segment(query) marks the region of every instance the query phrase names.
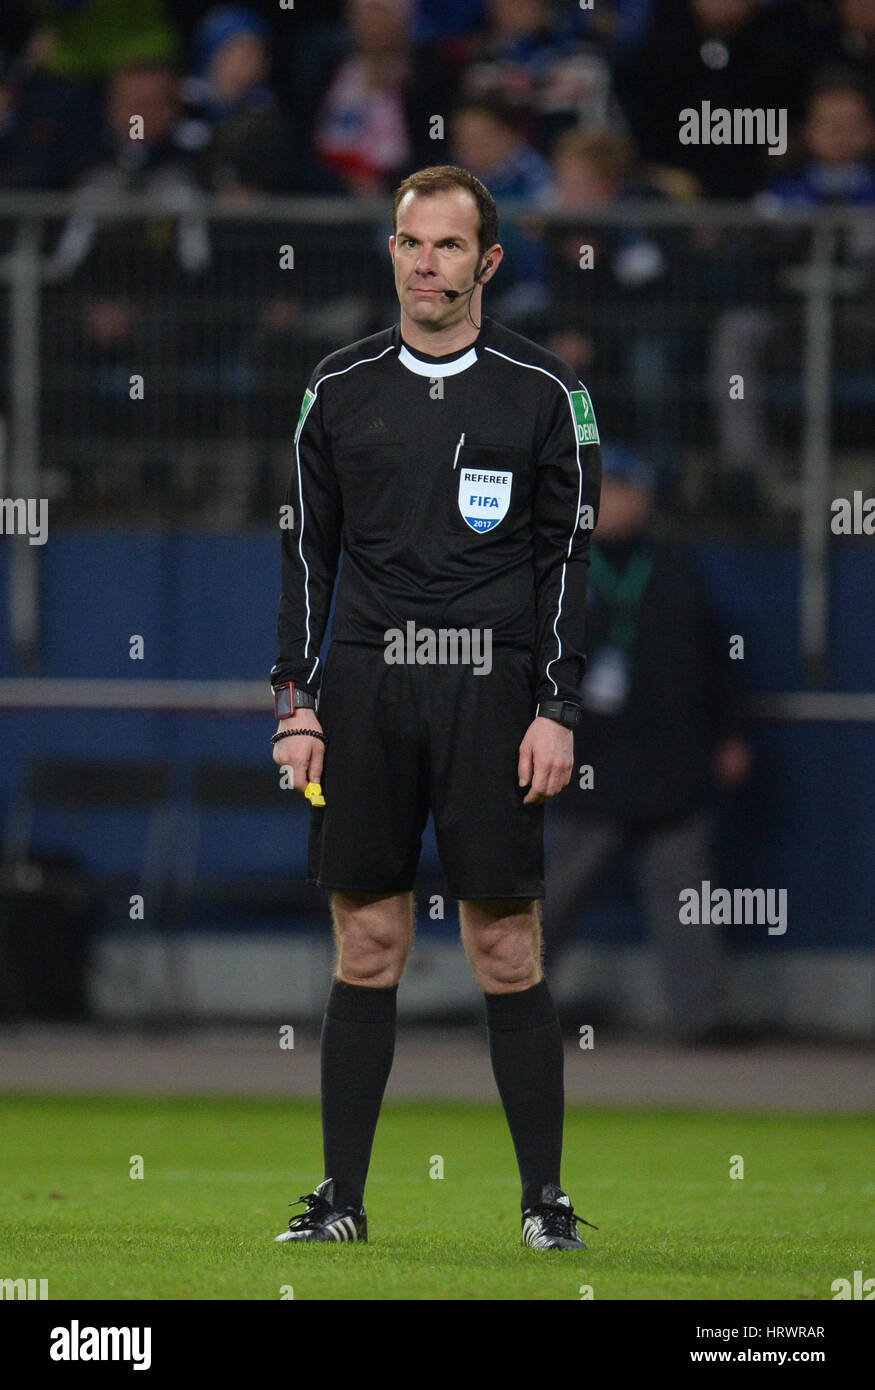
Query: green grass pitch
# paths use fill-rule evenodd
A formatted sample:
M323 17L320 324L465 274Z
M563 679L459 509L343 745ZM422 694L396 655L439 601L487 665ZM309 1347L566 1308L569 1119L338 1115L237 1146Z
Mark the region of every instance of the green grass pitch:
M378 1131L367 1197L369 1245L296 1247L271 1243L288 1219L288 1202L321 1180L319 1110L313 1103L254 1100L0 1097L0 1277L48 1278L50 1299L562 1299L578 1300L588 1286L594 1299L830 1299L833 1279L874 1274L875 1146L869 1117L794 1117L744 1113L701 1114L688 1111L571 1110L567 1118L564 1180L579 1212L601 1229L584 1231L588 1252L532 1252L521 1246L517 1177L510 1141L498 1105L387 1104ZM733 1155L744 1159L744 1179L729 1178ZM436 1155L443 1159L444 1179L430 1178ZM143 1160L143 1179L129 1176L136 1155Z

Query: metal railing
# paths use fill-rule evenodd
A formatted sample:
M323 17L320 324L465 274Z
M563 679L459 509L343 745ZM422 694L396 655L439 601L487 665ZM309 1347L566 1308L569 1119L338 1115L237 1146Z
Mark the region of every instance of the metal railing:
M269 199L231 206L211 200L183 209L132 196L85 207L68 195L0 195L0 434L0 495L10 499L47 498L54 518L189 521L229 527L274 517L285 486L291 438L305 381L320 357L398 317L388 260L389 208L331 199ZM661 470L665 510L690 532L727 525L741 535L798 535L801 557L800 632L808 672L816 679L828 645L830 502L836 487L871 486L875 413L875 238L868 210L786 210L778 217L743 206L665 202L562 215L508 204L501 209L506 261L484 300L485 312L569 358L592 392L604 442L628 443L649 454ZM9 588L11 630L20 675L35 668L40 547L15 536Z
M204 681L181 679L59 678L49 677L27 678L0 678L0 712L26 711L81 710L195 714L201 719L208 716L251 715L263 721L268 705L264 681L227 679ZM875 722L875 693L785 691L752 696L746 706L751 716L760 721L846 724Z

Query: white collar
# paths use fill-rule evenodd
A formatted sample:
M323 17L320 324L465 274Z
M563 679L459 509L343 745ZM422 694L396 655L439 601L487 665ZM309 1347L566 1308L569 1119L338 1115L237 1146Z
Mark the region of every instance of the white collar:
M415 356L408 348L406 344L402 343L397 359L409 370L415 374L431 378L450 376L465 370L477 361L477 353L474 346L461 356L442 364L440 359L427 362Z

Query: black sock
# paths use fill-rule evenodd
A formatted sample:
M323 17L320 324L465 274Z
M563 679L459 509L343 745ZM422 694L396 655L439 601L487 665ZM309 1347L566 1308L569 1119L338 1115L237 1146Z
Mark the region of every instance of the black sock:
M325 1177L335 1179L335 1202L338 1207L361 1207L376 1126L394 1054L397 986L378 988L353 985L335 979L327 1003L321 1038L321 1087Z
M493 1069L515 1148L522 1185L522 1206L524 1210L539 1200L542 1187L549 1183L559 1186L564 1116L564 1053L558 1017L545 980L526 990L503 994L485 994L490 1050Z

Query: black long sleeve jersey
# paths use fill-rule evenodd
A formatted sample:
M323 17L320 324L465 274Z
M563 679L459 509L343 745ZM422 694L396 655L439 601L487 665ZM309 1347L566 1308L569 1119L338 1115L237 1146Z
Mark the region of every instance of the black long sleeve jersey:
M273 686L289 680L315 694L322 680L320 654L342 547L343 556L332 631L333 640L385 646L391 631L490 630L492 645L530 649L536 663L538 698L579 702L583 674L586 579L591 533L597 517L601 472L599 439L590 396L566 362L485 316L475 343L457 354L432 358L405 345L397 325L330 354L318 365L304 394L282 528L282 588L278 619L279 657L270 674Z

